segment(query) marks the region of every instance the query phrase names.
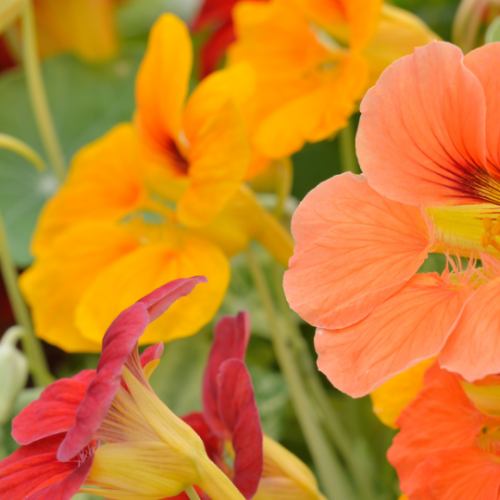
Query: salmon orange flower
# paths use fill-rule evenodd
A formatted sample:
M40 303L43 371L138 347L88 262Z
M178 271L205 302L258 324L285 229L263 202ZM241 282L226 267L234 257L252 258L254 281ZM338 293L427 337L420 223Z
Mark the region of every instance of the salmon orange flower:
M467 500L471 499L496 500L500 492L500 453L498 430L500 426L500 389L498 377L489 377L476 385L464 383L458 375L446 371L434 365L426 373L424 387L417 397L402 413L397 422L401 429L388 453L389 460L398 472L401 488L411 500Z
M237 41L229 48L228 57L230 66L243 62L249 62L256 71L257 92L245 107L244 112L254 145L261 154L269 158L285 157L300 149L306 141L315 142L326 138L347 125L347 121L364 93L386 66L396 59L410 53L416 45L424 45L436 37L417 18L392 7L382 7L381 0L328 2L320 0L273 0L269 2L239 2L233 11Z
M163 348L162 344L150 347L139 358L138 351L138 340L149 323L155 320L176 301L191 292L204 278L196 277L167 283L122 312L108 329L103 341L103 351L96 371L87 370L70 379L57 380L43 392L40 399L27 407L13 422L13 436L22 446L18 451L0 463L0 493L14 500L70 499L78 491L96 494L110 499L139 498L159 499L179 494L189 486L196 485L213 498L241 500L242 496L231 482L207 456L202 441L190 427L170 411L157 397L148 383L148 377L158 364Z
M490 304L500 288L500 246L496 240L499 210L500 164L496 139L499 126L495 118L498 106L496 73L492 69L500 60L500 44L488 45L464 57L458 48L448 43L435 42L398 61L385 71L376 86L369 91L361 106L362 115L357 140L357 150L364 176L342 175L325 182L308 195L294 216L293 231L297 244L285 282L287 296L293 308L318 329L316 339L320 368L335 386L355 397L371 392L393 376L436 355L440 365L472 381L500 371L499 352L495 347L499 323ZM450 267L442 273L415 274L430 252L446 253ZM472 258L465 271L448 256L454 254ZM483 268L475 269L475 261L482 259Z
M41 56L48 56L63 52L71 52L88 61L98 61L108 59L114 55L118 48L118 37L114 20L116 6L120 0L35 0L34 4L39 48Z

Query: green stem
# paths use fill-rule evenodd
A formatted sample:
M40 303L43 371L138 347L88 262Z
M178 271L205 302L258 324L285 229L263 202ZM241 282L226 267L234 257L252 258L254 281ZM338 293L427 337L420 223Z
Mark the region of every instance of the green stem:
M355 146L355 136L352 124L350 120L348 126L340 130L338 135L341 160L341 167L344 172L351 172L358 175L360 172L359 166L357 160Z
M346 479L344 472L336 457L328 446L323 432L311 407L310 401L295 359L292 346L287 341L277 321L273 300L264 275L250 247L246 251L250 271L262 301L269 322L273 344L278 361L289 388L294 408L318 472L322 484L329 499L334 500L348 500L353 498L352 490Z
M54 173L60 182L64 181L66 171L64 157L62 151L53 122L48 103L43 82L38 56L36 40L36 31L33 10L30 0L24 9L22 17L22 48L23 60L31 102L40 135L50 164Z
M190 500L200 500L200 498L193 486L188 486L185 491L188 496Z
M273 268L274 282L280 309L286 322L290 339L293 343L307 383L311 394L316 404L321 421L330 438L345 461L363 500L374 500L373 493L366 479L367 475L360 465L345 429L334 408L322 383L309 349L297 324L291 316L291 311L283 291L282 280L283 274L275 262Z
M46 386L54 380L49 371L40 341L34 336L30 315L27 307L24 301L18 286L18 275L9 248L7 236L2 218L0 213L0 266L5 285L17 324L25 328L25 334L22 339L23 349L28 360L35 383L40 386Z

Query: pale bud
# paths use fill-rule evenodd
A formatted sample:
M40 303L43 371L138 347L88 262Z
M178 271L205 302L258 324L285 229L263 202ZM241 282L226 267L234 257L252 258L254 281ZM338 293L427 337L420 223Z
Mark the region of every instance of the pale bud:
M0 0L0 34L13 23L20 15L22 10L26 4L28 0Z
M29 372L28 363L23 353L16 348L16 344L24 334L24 329L19 326L14 326L7 330L4 334L0 342L0 423L4 423L10 417L13 405L16 399L26 384Z

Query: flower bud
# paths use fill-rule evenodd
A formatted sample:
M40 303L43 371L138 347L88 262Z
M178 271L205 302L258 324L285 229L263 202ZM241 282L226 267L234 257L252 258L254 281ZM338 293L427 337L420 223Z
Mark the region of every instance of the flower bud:
M0 341L0 424L6 422L10 415L12 408L17 397L24 387L26 383L28 375L28 363L23 353L16 348L16 344L24 333L24 329L19 326L14 326L7 330Z

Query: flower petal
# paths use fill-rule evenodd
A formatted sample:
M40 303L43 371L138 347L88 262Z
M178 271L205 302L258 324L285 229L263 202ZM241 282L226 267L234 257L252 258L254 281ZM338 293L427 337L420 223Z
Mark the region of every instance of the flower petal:
M397 470L403 492L416 488L421 480L418 474L412 475L418 465L424 462L431 451L464 446L472 446L481 428L483 418L465 394L456 375L446 372L435 365L426 373L425 385L417 397L402 413L397 422L401 430L394 440L388 454L389 461Z
M32 250L36 257L48 251L61 233L76 224L86 221L102 222L108 220L117 222L130 212L136 209L146 194L141 172L138 167L139 147L137 133L130 124L122 124L115 127L101 138L88 145L78 152L72 162L68 177L63 186L58 192L45 206L40 217L32 245Z
M357 139L357 151L361 167L372 187L380 193L391 199L414 205L456 205L491 201L487 197L497 195L489 193L491 179L485 169L485 130L486 110L484 92L478 80L462 63L462 53L456 46L442 42L433 42L424 47L415 49L414 55L399 59L385 71L376 85L369 90L361 105L362 114Z
M89 339L84 337L75 325L75 310L85 292L103 271L113 263L141 246L139 240L117 225L104 221L102 222L88 222L74 226L66 231L53 243L48 251L37 259L35 263L21 275L20 284L24 296L31 307L37 334L46 341L68 352L100 352L102 334L111 321L104 325L99 338Z
M500 124L497 118L500 111L500 83L494 70L500 63L500 43L490 43L471 52L464 57L464 64L479 80L483 88L486 100L486 153L488 161L486 167L490 175L496 179L500 179L500 146L498 140L500 133Z
M218 380L218 392L219 414L231 438L235 454L234 463L234 475L233 482L243 496L247 499L251 499L257 490L263 469L263 435L259 416L250 375L243 361L236 359L229 359L220 365Z
M203 401L204 417L212 430L222 438L226 435L226 430L219 414L218 391L218 385L217 378L219 374L219 370L222 363L227 360L233 358L243 361L245 356L250 336L250 321L249 314L246 312L240 312L236 317L226 316L220 319L215 326L213 342L204 375L202 395Z
M76 324L83 336L95 342L99 342L107 326L118 313L164 283L181 278L203 275L209 280L209 284L200 287L187 298L172 306L163 316L149 326L140 341L141 344L150 344L194 334L214 316L219 307L229 282L229 266L226 258L218 248L205 240L181 234L181 245L153 244L145 246L117 261L101 274L86 291L80 302L76 311ZM156 312L148 303L147 308L155 318L163 310L163 305L158 303Z
M64 432L71 428L75 422L75 416L77 408L85 396L89 381L81 381L73 379L61 379L49 385L42 393L39 399L33 402L14 418L12 425L12 435L19 444L25 445L49 436ZM93 369L91 374L96 374Z
M183 109L188 90L192 63L192 50L190 37L187 27L175 16L171 14L164 14L156 22L151 31L147 51L139 70L136 85L137 115L136 120L141 136L152 151L156 153L159 160L164 156L166 143L170 140L178 141L180 132Z
M500 279L495 279L480 286L467 304L459 321L439 357L439 362L442 367L454 372L460 373L466 380L471 381L481 379L488 375L500 372L500 343L497 335L500 330L500 319L493 306L500 292Z
M468 447L456 447L431 453L427 461L430 472L429 487L433 497L443 500L497 499L500 492L500 464L497 456L488 453L480 448L472 446Z
M468 285L454 286L435 273L415 275L404 287L380 305L362 321L340 330L332 330L318 329L315 339L315 345L319 355L318 365L321 371L325 373L334 386L353 397L359 397L369 393L391 377L438 353L445 343L473 290Z
M427 256L432 240L419 209L388 200L371 188L365 178L347 173L324 182L308 194L295 213L292 223L292 230L296 243L295 253L290 262L290 268L285 275L284 286L290 306L310 323L319 327L332 329L345 327L362 319L372 310L404 285L407 280L416 272Z

